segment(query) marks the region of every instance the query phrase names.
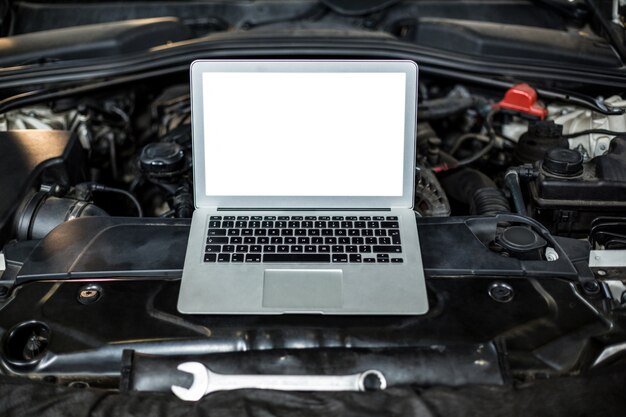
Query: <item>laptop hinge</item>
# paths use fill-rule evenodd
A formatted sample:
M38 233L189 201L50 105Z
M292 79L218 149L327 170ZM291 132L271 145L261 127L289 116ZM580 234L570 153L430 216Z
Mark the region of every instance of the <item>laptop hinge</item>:
M227 208L219 208L218 206L217 210L220 211L390 211L392 208L287 208L283 207L277 208L235 208L231 207Z

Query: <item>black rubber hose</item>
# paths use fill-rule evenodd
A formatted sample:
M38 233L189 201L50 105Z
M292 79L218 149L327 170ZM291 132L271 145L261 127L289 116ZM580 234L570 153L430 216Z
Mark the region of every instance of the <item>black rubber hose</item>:
M471 168L461 168L450 173L450 174L440 177L440 181L448 197L463 203L470 205L470 214L487 215L491 215L511 212L508 201L502 192L491 179L479 171Z
M505 175L505 183L507 187L510 191L516 211L520 215L527 216L527 213L519 180L519 175L517 171L513 170L508 170Z
M442 98L422 102L418 106L418 120L423 121L427 120L442 119L459 113L473 106L475 102L474 97L446 97Z

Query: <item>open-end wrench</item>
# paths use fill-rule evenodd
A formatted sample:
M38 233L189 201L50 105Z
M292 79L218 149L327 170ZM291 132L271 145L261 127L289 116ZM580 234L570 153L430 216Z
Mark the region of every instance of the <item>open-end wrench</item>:
M218 391L242 389L264 389L288 391L353 391L382 390L386 388L386 379L380 371L374 370L368 370L357 374L336 376L328 375L228 375L212 372L202 364L198 362L186 362L179 365L176 369L193 375L193 382L189 388L173 385L171 388L173 393L179 398L186 401L198 401L205 395Z

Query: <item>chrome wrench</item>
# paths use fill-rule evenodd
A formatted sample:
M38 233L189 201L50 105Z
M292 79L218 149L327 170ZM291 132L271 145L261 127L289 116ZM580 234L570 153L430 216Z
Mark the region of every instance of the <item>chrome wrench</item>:
M213 372L199 362L186 362L179 365L176 369L193 375L193 382L189 388L173 385L170 390L179 398L186 401L197 401L207 394L219 391L242 389L264 389L288 391L351 391L384 390L387 384L384 376L379 370L368 370L357 374L336 376L328 375L229 375Z

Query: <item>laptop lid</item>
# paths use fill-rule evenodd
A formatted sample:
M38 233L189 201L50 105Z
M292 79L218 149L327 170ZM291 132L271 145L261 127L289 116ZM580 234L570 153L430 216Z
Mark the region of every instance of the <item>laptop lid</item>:
M210 61L198 60L191 64L191 92L195 207L244 208L411 208L413 204L415 165L417 66L413 61Z

